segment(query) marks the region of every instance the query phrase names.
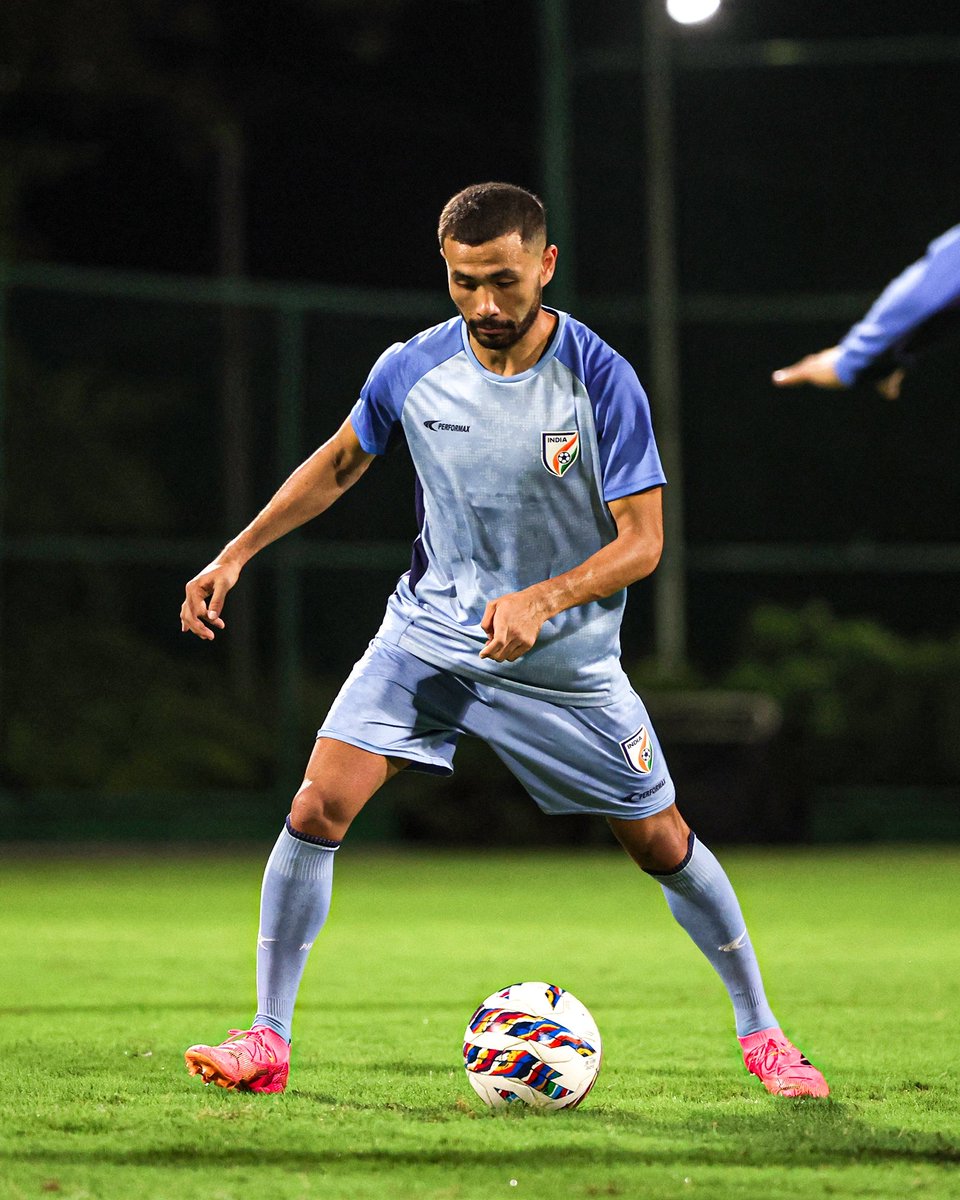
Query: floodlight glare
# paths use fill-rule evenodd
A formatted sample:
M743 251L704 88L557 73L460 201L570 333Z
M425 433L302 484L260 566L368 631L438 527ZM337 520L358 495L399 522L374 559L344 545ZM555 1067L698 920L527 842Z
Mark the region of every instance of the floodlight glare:
M708 19L716 14L720 7L721 0L667 0L666 6L669 17L682 24L694 24Z

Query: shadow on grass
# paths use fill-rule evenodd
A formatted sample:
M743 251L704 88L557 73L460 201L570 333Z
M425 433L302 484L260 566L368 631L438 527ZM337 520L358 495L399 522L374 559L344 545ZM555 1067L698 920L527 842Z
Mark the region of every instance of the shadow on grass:
M184 1168L191 1169L210 1167L282 1167L291 1171L308 1171L321 1168L369 1165L373 1167L446 1165L509 1168L516 1165L518 1149L496 1150L453 1149L433 1150L386 1149L317 1152L268 1150L264 1148L236 1147L220 1150L179 1149L115 1152L98 1148L87 1153L64 1150L41 1151L0 1155L0 1160L39 1164L46 1168L95 1166ZM826 1148L801 1156L781 1154L755 1161L755 1147L749 1156L742 1152L721 1152L678 1145L676 1152L659 1150L593 1149L589 1158L594 1167L700 1166L705 1167L807 1167L900 1164L948 1166L960 1162L960 1154L954 1147L911 1147L844 1148L832 1153ZM550 1147L551 1164L582 1168L585 1148Z
M231 1007L225 1006L221 997L215 1004L195 999L187 1002L173 1001L162 1001L146 998L141 1001L126 1001L122 1003L43 1003L0 1007L0 1017L29 1016L42 1016L54 1014L76 1015L109 1015L152 1016L168 1012L196 1013L206 1024L228 1022L236 1013L236 1009L242 1007L245 1012L250 1006L246 998Z
M245 992L238 992L236 1001L225 1002L222 994L215 998L194 997L188 1001L159 1001L148 998L141 1000L127 1000L121 1003L54 1003L41 1002L25 1005L0 1006L0 1016L27 1016L53 1014L124 1014L139 1015L145 1013L182 1012L197 1013L208 1023L212 1021L234 1020L239 1009L244 1015L250 1007L249 998ZM423 1013L423 1003L419 1000L412 1000L408 1003L391 1001L389 1009L379 1000L364 1001L352 999L338 1001L326 1000L322 1003L299 1002L297 1008L299 1015L320 1012L325 1014L374 1012L383 1016L387 1011L391 1014ZM446 1008L453 1012L468 1012L469 1002L458 1004L455 998L443 1004L433 999L431 1011L436 1012Z
M835 1102L782 1101L766 1112L706 1114L673 1122L619 1113L546 1113L510 1109L488 1113L456 1109L416 1110L418 1119L478 1120L509 1124L534 1121L541 1125L552 1163L582 1166L587 1142L594 1166L694 1166L808 1167L895 1164L945 1166L960 1163L960 1145L942 1135L868 1126ZM370 1149L293 1149L247 1142L242 1145L177 1147L124 1151L98 1145L87 1148L0 1153L0 1160L67 1166L104 1165L191 1168L216 1164L225 1168L269 1165L295 1170L368 1165L372 1167L447 1165L508 1168L516 1163L518 1146L484 1149L449 1146L421 1150L405 1146ZM623 1135L642 1137L643 1145L623 1146ZM553 1135L567 1138L576 1133L576 1143L556 1144Z

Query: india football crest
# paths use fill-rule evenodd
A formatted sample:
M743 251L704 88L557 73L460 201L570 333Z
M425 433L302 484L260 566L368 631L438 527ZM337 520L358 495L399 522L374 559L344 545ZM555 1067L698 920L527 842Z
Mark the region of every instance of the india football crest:
M561 479L579 458L579 431L562 432L542 432L541 459L544 466L553 475Z
M645 775L649 774L652 769L654 761L654 749L652 741L645 726L641 726L639 730L629 738L619 743L628 764L635 772Z

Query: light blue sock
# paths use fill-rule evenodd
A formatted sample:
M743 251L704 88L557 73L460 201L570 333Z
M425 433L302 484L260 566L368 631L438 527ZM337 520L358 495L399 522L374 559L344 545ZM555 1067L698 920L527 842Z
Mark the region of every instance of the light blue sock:
M677 869L667 874L649 872L661 885L672 914L711 963L723 982L733 1003L737 1034L741 1037L761 1029L777 1026L777 1021L767 1002L756 956L750 941L736 895L722 867L710 850L691 833L686 857Z
M289 1041L295 1000L310 949L323 926L329 910L332 887L334 853L340 843L313 838L293 830L288 817L266 865L262 884L257 959L257 1012L253 1024L267 1026Z

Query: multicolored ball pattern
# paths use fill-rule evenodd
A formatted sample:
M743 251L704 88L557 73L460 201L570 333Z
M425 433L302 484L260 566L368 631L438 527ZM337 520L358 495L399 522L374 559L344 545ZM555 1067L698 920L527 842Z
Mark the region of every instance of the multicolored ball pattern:
M573 1108L584 1099L598 1076L602 1054L601 1040L596 1024L586 1007L565 989L544 982L525 982L510 986L488 996L475 1011L465 1030L463 1053L467 1078L481 1099L492 1107L518 1102L541 1108Z

